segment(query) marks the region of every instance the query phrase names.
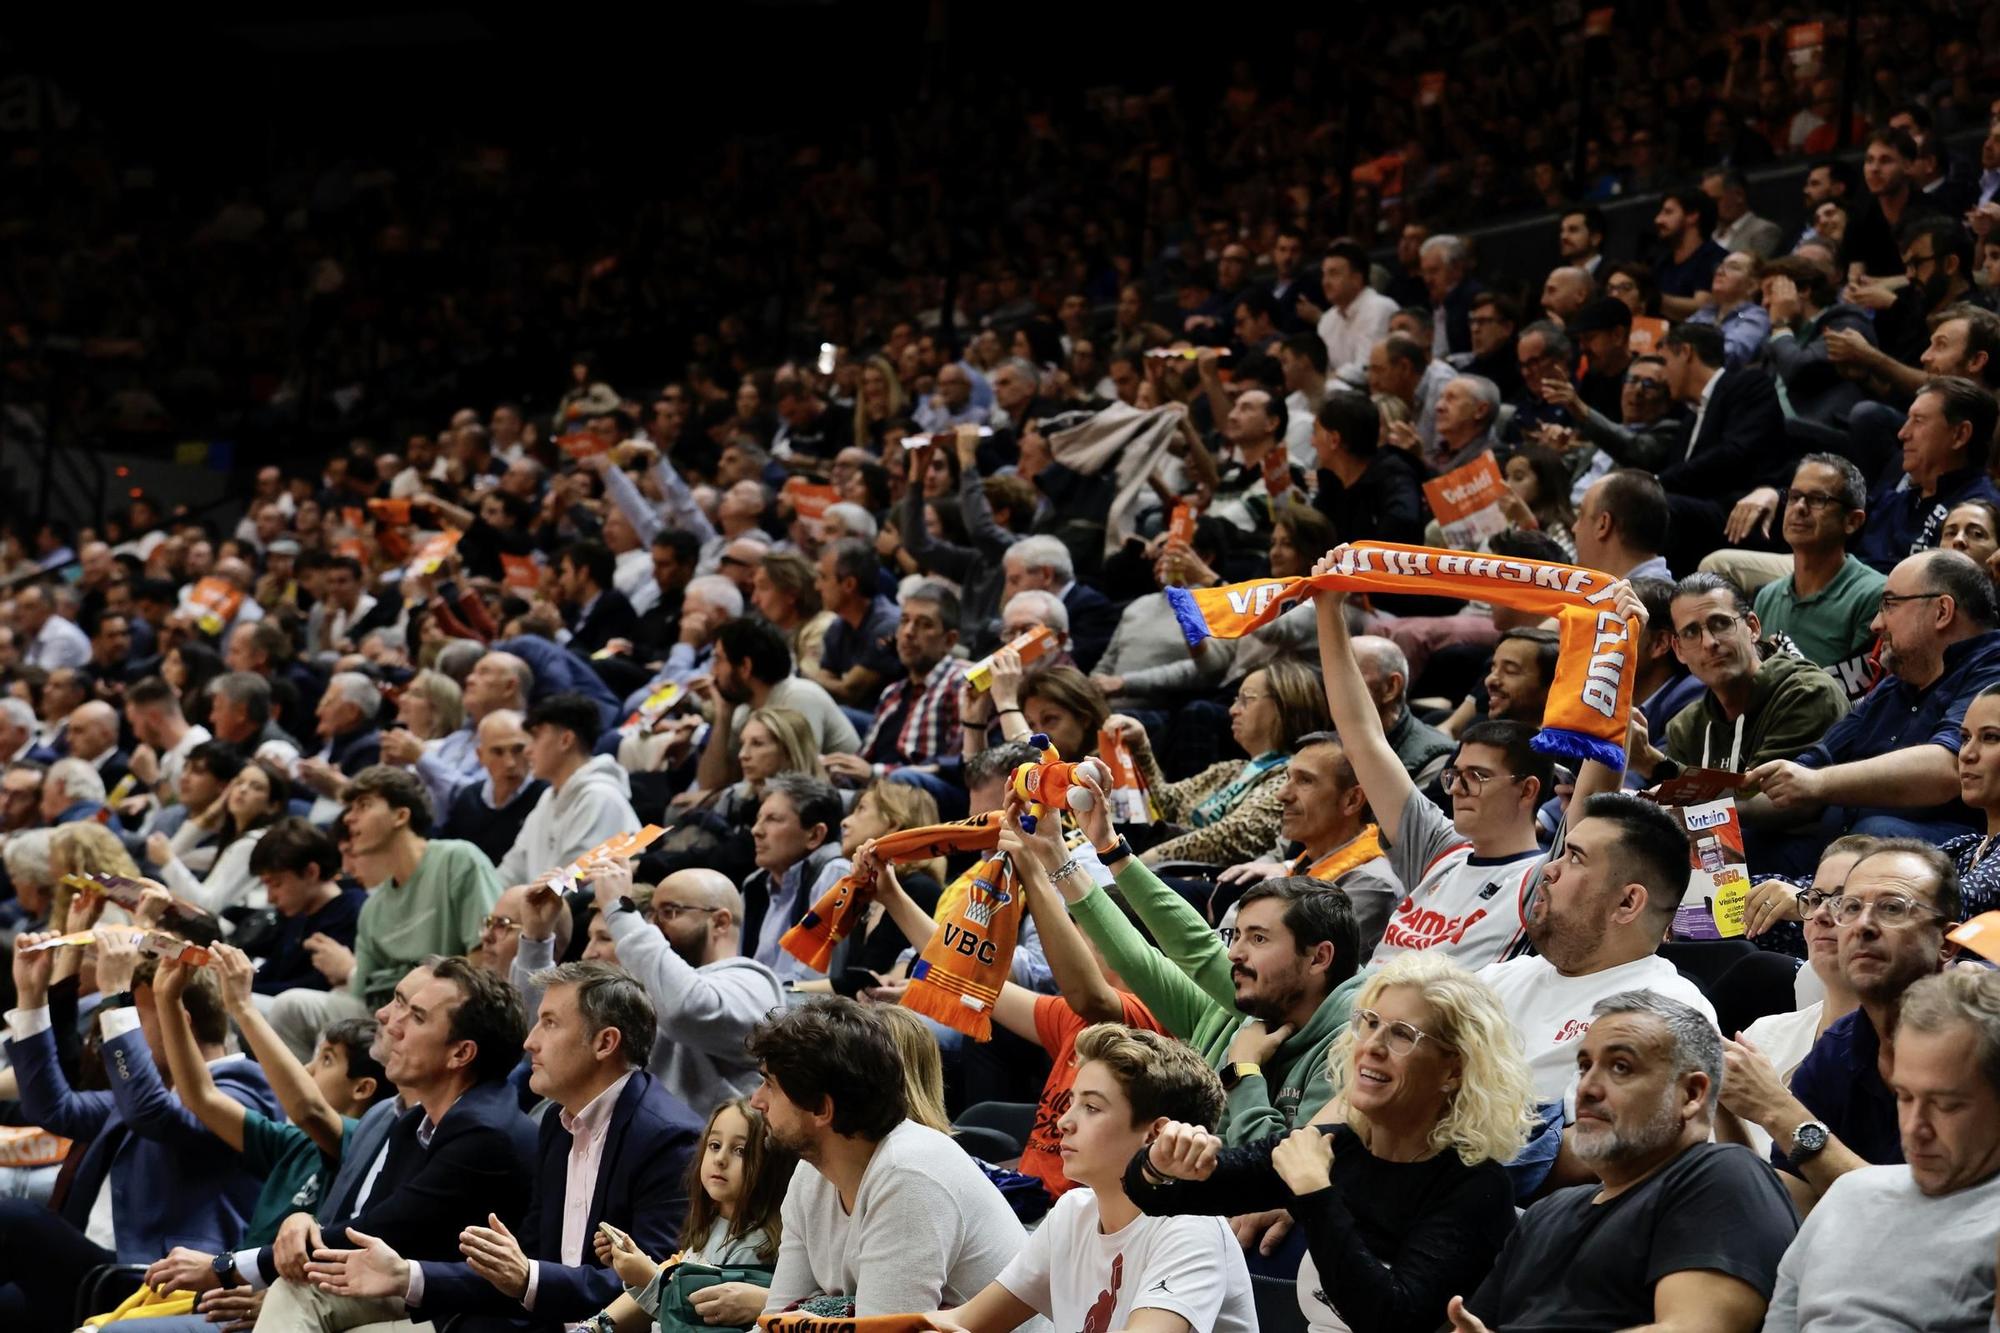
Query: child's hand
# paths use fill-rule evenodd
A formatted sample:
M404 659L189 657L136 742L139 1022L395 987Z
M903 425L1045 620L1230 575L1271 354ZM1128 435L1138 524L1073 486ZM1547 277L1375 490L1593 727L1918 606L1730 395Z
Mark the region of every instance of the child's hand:
M653 1262L639 1251L629 1235L606 1223L601 1223L595 1238L596 1256L615 1272L624 1286L634 1289L642 1288L653 1280L662 1266Z

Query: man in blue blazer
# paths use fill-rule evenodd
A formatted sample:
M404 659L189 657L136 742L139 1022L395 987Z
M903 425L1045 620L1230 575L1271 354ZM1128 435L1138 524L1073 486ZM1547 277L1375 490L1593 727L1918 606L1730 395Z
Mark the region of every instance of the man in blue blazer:
M542 1120L534 1194L518 1236L496 1217L468 1224L459 1242L465 1262L414 1261L365 1231L350 1234L358 1248L320 1251L310 1269L314 1282L352 1303L356 1323L401 1299L413 1320L469 1316L461 1329L555 1330L599 1312L622 1290L618 1278L595 1258L594 1235L603 1221L630 1233L644 1253L665 1255L675 1251L686 1209L685 1181L690 1160L698 1153L702 1122L643 1069L654 1039L655 1013L643 988L622 970L600 963L567 963L535 977L544 988L538 1018L527 1039L532 1089L554 1103Z
M105 998L98 1011L108 1091L76 1091L60 1070L47 1000L55 951L29 951L42 935L16 938L12 970L19 1000L9 1015L8 1052L19 1078L23 1119L74 1141L75 1171L52 1210L22 1200L0 1200L0 1327L26 1330L71 1328L75 1293L91 1269L109 1263L150 1264L179 1245L215 1253L237 1244L261 1182L243 1168L240 1156L201 1125L162 1083L153 1048L151 961L143 964L131 939L109 934L98 945L97 982ZM246 1059L225 1057L227 1022L216 986L196 982L183 995L198 1042L219 1091L274 1119L283 1116L259 1066Z

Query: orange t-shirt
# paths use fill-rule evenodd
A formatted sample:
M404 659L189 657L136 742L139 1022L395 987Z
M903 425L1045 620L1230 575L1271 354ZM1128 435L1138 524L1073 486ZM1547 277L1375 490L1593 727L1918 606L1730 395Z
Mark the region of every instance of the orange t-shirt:
M1069 1105L1076 1070L1073 1065L1075 1039L1088 1025L1060 996L1041 996L1036 999L1035 1020L1038 1040L1052 1057L1053 1066L1041 1094L1032 1130L1017 1167L1020 1172L1041 1179L1052 1199L1074 1187L1063 1172L1059 1151L1061 1136L1058 1126ZM1168 1034L1139 999L1130 993L1119 992L1123 1012L1121 1022L1130 1027Z

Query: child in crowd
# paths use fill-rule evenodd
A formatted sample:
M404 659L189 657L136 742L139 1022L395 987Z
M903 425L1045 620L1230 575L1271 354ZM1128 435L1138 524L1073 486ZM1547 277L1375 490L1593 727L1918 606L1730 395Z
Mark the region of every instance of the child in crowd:
M1168 1122L1189 1115L1212 1127L1221 1117L1225 1097L1217 1076L1194 1051L1160 1034L1105 1023L1087 1028L1074 1042L1078 1066L1071 1099L1059 1123L1064 1174L1078 1186L1063 1195L1020 1253L982 1292L958 1308L929 1315L936 1328L950 1333L1004 1333L1040 1313L1060 1329L1098 1333L1142 1327L1149 1333L1249 1333L1257 1327L1250 1279L1241 1249L1220 1217L1145 1217L1125 1194L1122 1181L1128 1164Z
M639 1252L629 1236L608 1224L601 1224L595 1243L598 1258L615 1271L627 1290L594 1320L594 1330L636 1333L655 1321L663 1333L751 1327L763 1310L781 1238L780 1208L798 1159L770 1139L764 1118L743 1099L726 1101L711 1114L688 1186L689 1209L679 1253L660 1264Z

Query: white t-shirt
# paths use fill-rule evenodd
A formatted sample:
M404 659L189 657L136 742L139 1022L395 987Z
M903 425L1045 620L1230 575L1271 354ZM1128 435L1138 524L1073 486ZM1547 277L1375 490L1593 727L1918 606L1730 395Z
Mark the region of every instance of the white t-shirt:
M1126 1328L1135 1309L1158 1309L1182 1316L1197 1333L1254 1333L1258 1327L1249 1275L1241 1250L1221 1217L1141 1215L1116 1233L1102 1234L1096 1192L1085 1187L1065 1193L997 1280L1011 1293L1049 1318L1057 1330L1110 1330Z
M1402 884L1415 886L1397 905L1369 962L1373 969L1406 952L1435 948L1471 971L1504 959L1523 933L1523 901L1537 881L1547 853L1537 848L1506 859L1474 857L1471 844L1436 805L1419 793L1409 798L1389 849L1389 860Z
M1821 1002L1815 1001L1795 1011L1764 1016L1755 1020L1743 1034L1755 1046L1766 1055L1786 1083L1816 1042L1817 1030L1823 1007ZM1772 1143L1770 1135L1755 1123L1744 1120L1743 1125L1754 1151L1767 1158ZM1810 972L1809 966L1800 971Z
M1539 1101L1547 1103L1562 1099L1567 1104L1577 1078L1576 1044L1589 1029L1593 1005L1609 996L1631 990L1649 990L1690 1005L1714 1024L1717 1020L1708 999L1666 960L1655 954L1626 964L1580 976L1563 976L1545 957L1522 957L1484 967L1477 975L1495 990L1522 1040Z

